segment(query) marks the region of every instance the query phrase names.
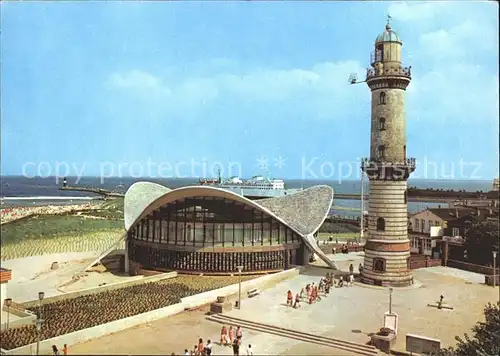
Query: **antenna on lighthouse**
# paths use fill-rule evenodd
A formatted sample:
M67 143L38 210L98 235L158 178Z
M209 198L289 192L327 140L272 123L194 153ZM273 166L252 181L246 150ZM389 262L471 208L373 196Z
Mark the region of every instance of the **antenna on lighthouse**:
M356 73L351 73L348 80L349 84L354 85L352 84L357 84L365 82L366 81L358 81L358 77Z

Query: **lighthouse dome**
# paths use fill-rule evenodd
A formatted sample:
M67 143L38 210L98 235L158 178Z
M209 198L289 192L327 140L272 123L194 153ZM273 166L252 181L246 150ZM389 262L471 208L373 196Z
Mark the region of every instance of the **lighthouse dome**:
M385 31L379 35L376 39L375 43L388 42L397 42L401 43L402 42L397 33L393 31L390 25L391 24L387 24L385 28Z

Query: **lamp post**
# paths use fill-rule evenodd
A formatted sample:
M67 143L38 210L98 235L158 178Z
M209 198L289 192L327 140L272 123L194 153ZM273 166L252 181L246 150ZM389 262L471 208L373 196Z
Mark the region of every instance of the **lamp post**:
M492 252L493 256L493 287L497 286L496 285L496 263L497 251L494 251Z
M5 298L5 305L7 308L7 318L6 327L6 331L8 331L9 327L10 309L11 303L12 305L12 300L11 298L7 298L6 300Z
M39 318L42 319L42 304L44 297L44 292L40 292L38 293L39 303L40 301L39 306Z
M241 275L243 268L243 266L239 265L240 266L236 266L238 271L239 277L239 284L238 301L238 309L241 309Z
M35 321L35 323L37 334L36 354L37 355L39 355L40 334L41 330L42 324L44 321L43 319L39 318L38 317Z
M389 288L389 314L392 314L392 296L393 288L391 288L393 287Z

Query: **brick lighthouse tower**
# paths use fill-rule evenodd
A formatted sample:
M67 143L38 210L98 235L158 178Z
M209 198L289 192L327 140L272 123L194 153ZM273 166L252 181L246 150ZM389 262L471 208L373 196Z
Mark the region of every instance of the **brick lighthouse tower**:
M371 68L367 70L366 82L371 91L371 125L370 158L362 159L361 168L370 180L369 189L368 234L365 249L364 266L361 279L365 283L384 286L407 286L413 282L412 273L409 267L410 243L408 238L407 179L415 169L415 159L406 158L405 92L411 80L411 67L405 68L401 63L402 41L392 29L388 20L385 31L377 37L371 57Z

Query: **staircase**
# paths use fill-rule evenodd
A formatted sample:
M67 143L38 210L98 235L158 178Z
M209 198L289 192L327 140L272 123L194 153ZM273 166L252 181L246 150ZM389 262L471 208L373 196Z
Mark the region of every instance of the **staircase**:
M241 319L221 314L207 315L207 320L227 325L238 325L245 329L272 334L297 340L335 348L355 354L361 355L372 356L379 355L378 351L374 346L326 337L303 332L299 331L251 321Z

